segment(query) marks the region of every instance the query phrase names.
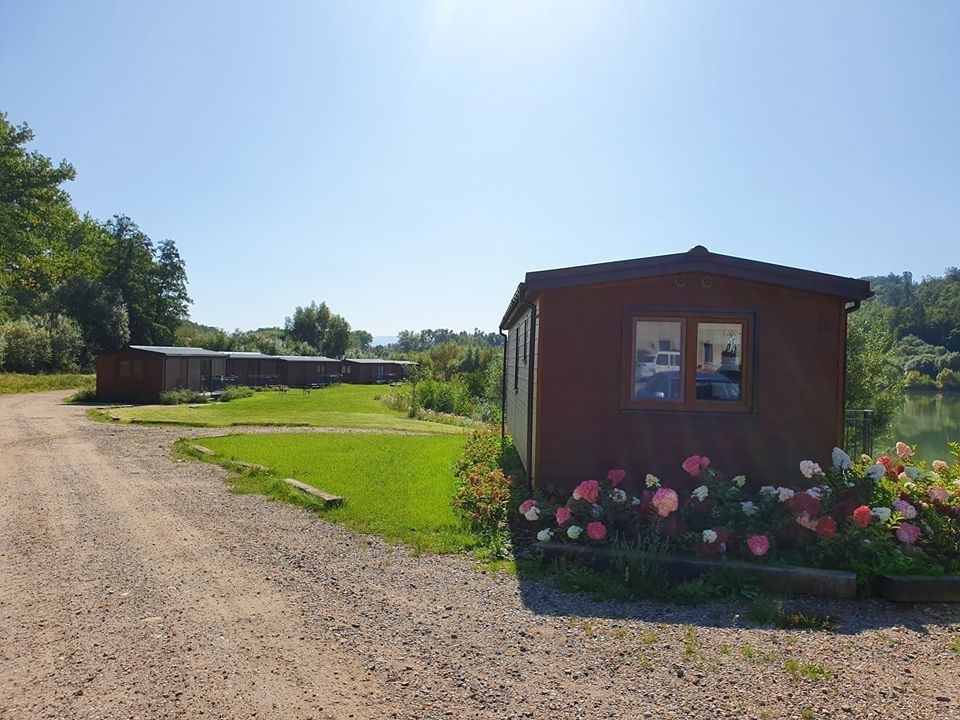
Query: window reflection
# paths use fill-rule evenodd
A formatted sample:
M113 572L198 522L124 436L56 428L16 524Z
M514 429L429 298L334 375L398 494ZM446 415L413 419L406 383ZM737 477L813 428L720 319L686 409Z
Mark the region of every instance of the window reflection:
M682 321L673 321L637 320L635 324L634 335L635 340L634 353L634 382L633 399L677 401L682 400L682 387L681 378L682 362L681 353Z
M697 371L696 396L697 400L718 401L740 401L742 394L742 370L743 326L739 323L697 323Z

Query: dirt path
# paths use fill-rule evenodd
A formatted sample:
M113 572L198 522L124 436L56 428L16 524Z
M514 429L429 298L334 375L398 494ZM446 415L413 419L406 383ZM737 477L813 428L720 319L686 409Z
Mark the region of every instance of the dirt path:
M169 448L175 437L215 432L92 423L79 408L58 404L65 392L0 397L0 718L326 718L521 717L604 718L795 717L809 707L816 717L950 717L960 714L960 656L948 648L960 635L954 608L905 609L874 603L834 606L850 635L835 635L738 628L734 607L679 609L655 604L605 605L503 576L476 574L464 558L411 555L257 496L231 496L215 466L174 461ZM789 660L828 666L829 680L803 680L785 668ZM686 624L697 625L694 642Z

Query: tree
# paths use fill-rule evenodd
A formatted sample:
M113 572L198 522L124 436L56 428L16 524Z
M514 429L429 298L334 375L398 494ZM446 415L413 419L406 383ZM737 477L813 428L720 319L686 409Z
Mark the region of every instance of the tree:
M173 240L165 239L159 243L156 261L152 272L157 297L154 321L154 340L164 344L172 343L175 330L181 321L186 317L189 305L192 301L187 292L187 278L184 263Z
M330 316L327 326L324 328L322 342L320 349L324 356L335 358L343 358L350 340L351 332L350 325L340 314L335 314Z
M904 397L904 385L901 369L891 358L894 341L893 335L887 326L881 313L865 309L848 317L847 341L846 409L867 409L873 411L874 432L878 435L887 428L902 406Z
M373 338L372 334L366 331L360 330L355 330L351 332L349 347L356 348L361 351L365 351L369 350L372 344Z

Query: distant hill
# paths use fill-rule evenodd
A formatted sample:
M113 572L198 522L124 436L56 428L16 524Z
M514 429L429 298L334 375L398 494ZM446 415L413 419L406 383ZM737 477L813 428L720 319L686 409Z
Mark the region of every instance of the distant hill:
M372 346L382 346L394 344L398 342L399 338L398 336L375 336L372 341Z

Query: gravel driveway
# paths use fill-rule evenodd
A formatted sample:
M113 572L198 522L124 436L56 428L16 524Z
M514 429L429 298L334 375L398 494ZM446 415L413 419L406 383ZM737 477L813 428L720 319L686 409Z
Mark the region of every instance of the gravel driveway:
M909 718L960 717L960 654L949 647L960 642L960 609L945 605L899 607L880 601L820 605L840 619L841 633L793 632L745 627L734 604L678 609L657 603L598 604L508 576L478 573L467 558L413 555L260 497L230 495L217 466L173 460L169 446L179 436L223 433L90 422L81 408L59 404L65 393L0 396L0 718L612 718Z

